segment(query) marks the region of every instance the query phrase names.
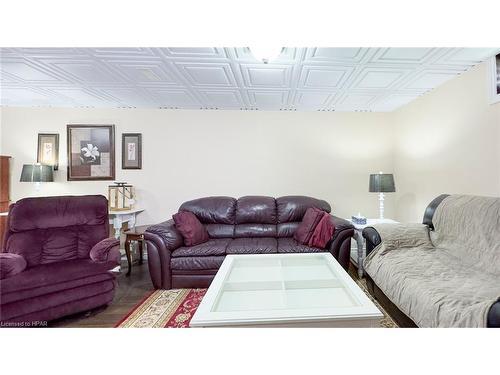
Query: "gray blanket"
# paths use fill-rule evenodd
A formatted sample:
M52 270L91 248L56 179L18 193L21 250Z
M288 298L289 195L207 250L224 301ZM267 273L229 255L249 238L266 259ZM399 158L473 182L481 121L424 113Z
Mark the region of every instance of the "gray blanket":
M433 217L434 231L429 231L424 224L380 224L374 226L382 237L382 243L373 250L365 260L364 267L373 280L398 308L411 318L420 327L485 327L487 323L487 315L490 307L500 296L500 198L453 195L446 198L438 207Z

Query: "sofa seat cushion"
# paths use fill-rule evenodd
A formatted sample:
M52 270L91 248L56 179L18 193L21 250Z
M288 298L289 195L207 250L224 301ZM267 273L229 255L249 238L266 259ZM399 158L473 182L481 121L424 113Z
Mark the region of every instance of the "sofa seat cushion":
M473 259L465 260L457 257L455 251L439 248L404 248L392 250L384 253L380 249L371 252L364 263L365 270L384 294L420 327L480 327L491 306L500 296L500 273L490 273L477 266ZM478 310L483 312L478 315Z
M84 285L90 283L97 282L115 278L109 271L110 267L109 263L96 263L89 259L82 260L80 259L61 262L49 263L29 268L19 274L6 279L2 280L1 294L2 304L11 302L16 300L38 296Z
M172 258L183 257L211 256L226 255L226 249L231 240L232 239L226 238L217 238L215 239L211 239L204 243L197 245L189 247L184 246L177 249L172 252L171 255Z
M179 257L171 259L171 270L184 270L188 271L195 270L210 270L219 269L223 262L226 256L192 256L190 257Z
M328 250L322 249L301 244L291 237L284 238L278 238L278 253L309 253L324 252Z
M228 246L226 250L226 254L256 254L277 253L277 242L276 238L263 237L255 238L250 238L237 238L232 240Z

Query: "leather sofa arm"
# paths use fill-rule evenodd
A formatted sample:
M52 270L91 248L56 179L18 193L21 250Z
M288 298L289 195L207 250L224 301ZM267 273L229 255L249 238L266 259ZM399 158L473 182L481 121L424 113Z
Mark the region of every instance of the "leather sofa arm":
M89 253L89 257L95 262L100 263L107 263L110 269L115 267L120 264L121 259L120 246L120 240L113 238L107 238L102 240L92 247Z
M155 241L161 240L166 248L171 251L172 251L183 245L183 238L180 232L175 228L175 224L173 220L169 220L164 222L148 227L144 235L146 240L150 240Z
M372 250L382 242L380 235L377 230L373 227L367 227L363 229L362 234L365 239L366 243L366 252L365 256L368 256Z
M176 228L173 220L169 220L149 227L144 234L148 256L148 264L151 278L153 285L156 289L171 289L170 253L183 245L183 237Z
M331 215L330 216L335 229L333 236L331 240L327 245L327 247L330 252L337 260L346 271L349 267L350 258L351 240L354 235L354 227L350 221Z
M500 328L500 297L491 307L488 313L487 322L487 327L496 328Z

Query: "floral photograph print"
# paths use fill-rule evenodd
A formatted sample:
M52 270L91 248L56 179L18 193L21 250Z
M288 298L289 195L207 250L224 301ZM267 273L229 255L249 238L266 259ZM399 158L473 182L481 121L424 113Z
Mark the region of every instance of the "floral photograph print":
M67 125L68 159L68 181L87 180L115 180L115 155L114 132L114 125Z
M123 133L122 136L122 169L142 169L142 135L139 133Z
M37 162L38 163L54 166L53 167L54 170L58 170L59 148L59 134L44 134L40 133L38 136Z

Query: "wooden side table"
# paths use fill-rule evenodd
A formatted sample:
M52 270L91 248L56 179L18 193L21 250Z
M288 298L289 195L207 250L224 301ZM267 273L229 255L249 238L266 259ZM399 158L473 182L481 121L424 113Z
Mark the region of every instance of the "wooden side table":
M125 249L128 265L128 270L125 276L130 276L132 267L131 250L131 245L132 241L136 241L138 243L139 257L139 264L143 264L143 250L144 234L149 225L144 226L137 226L124 232L126 236L125 245Z

